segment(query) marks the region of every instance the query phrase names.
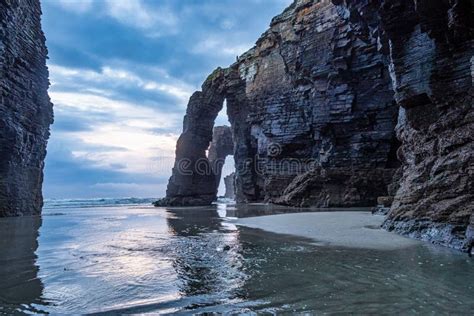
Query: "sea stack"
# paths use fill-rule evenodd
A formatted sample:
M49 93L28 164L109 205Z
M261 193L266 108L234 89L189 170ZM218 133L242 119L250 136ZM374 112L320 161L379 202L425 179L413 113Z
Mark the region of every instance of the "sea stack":
M43 203L42 190L44 160L46 155L46 147L49 136L49 128L53 121L53 107L47 92L49 86L48 71L46 66L47 50L45 44L45 38L41 28L41 8L38 0L8 0L0 2L0 153L0 216L40 215Z

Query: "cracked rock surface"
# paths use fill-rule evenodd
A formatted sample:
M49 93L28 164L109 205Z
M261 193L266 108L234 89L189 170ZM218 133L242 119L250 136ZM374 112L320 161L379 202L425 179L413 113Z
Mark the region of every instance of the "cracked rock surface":
M40 214L43 203L42 193L43 171L47 140L49 136L49 127L53 120L52 106L47 91L49 86L48 73L46 65L47 51L40 21L41 13L39 1L31 0L9 0L0 2L0 159L0 217L5 216L33 215Z

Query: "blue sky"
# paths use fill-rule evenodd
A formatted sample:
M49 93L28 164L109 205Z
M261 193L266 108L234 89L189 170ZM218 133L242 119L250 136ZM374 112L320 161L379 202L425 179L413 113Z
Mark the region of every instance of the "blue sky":
M251 48L260 35L267 29L272 18L290 4L290 0L73 0L42 0L43 27L47 40L51 86L49 92L54 105L55 119L49 144L45 173L44 194L46 198L143 197L164 196L174 157L175 143L180 133L187 100L212 70L219 66L226 67L235 61L236 56ZM222 114L216 124L225 124L227 119Z

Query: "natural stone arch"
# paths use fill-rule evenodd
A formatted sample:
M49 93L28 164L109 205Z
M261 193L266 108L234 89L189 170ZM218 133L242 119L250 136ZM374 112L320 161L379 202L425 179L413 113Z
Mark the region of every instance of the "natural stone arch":
M236 133L244 140L249 134L244 118L247 114L245 110L246 106L245 86L237 71L236 66L224 69L218 67L206 80L202 86L202 91L195 92L190 98L183 124L183 132L178 140L176 150L176 158L171 177L169 181L165 198L155 203L159 206L187 206L208 205L217 199L217 192L223 165L219 160L225 159L226 155L233 155L235 150L235 157L249 157L249 150L244 141L234 147L231 134ZM223 106L224 100L227 100L228 115L231 127L222 126L214 128L215 121ZM252 179L244 176L242 182L254 183ZM209 155L205 154L209 148ZM213 134L215 135L213 143Z
M158 205L182 206L193 205L209 205L215 200L216 194L216 184L215 175L211 172L202 172L202 168L197 168L198 165L206 164L208 166L207 170L211 170L211 166L207 157L206 152L212 139L213 129L215 120L218 114L222 109L225 96L225 71L219 67L205 81L202 86L202 91L195 92L190 98L183 124L183 131L177 142L175 163L172 171L172 175L169 181L167 189L166 198L157 202Z

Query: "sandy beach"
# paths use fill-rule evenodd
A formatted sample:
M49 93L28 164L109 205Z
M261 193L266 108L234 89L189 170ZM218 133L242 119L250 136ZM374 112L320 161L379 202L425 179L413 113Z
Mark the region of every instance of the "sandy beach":
M326 212L285 214L237 219L231 220L237 225L260 229L270 232L281 234L293 235L312 239L316 244L323 245L337 246L366 249L390 250L413 246L421 242L410 239L386 231L380 228L385 216L377 215L373 215L368 212Z

